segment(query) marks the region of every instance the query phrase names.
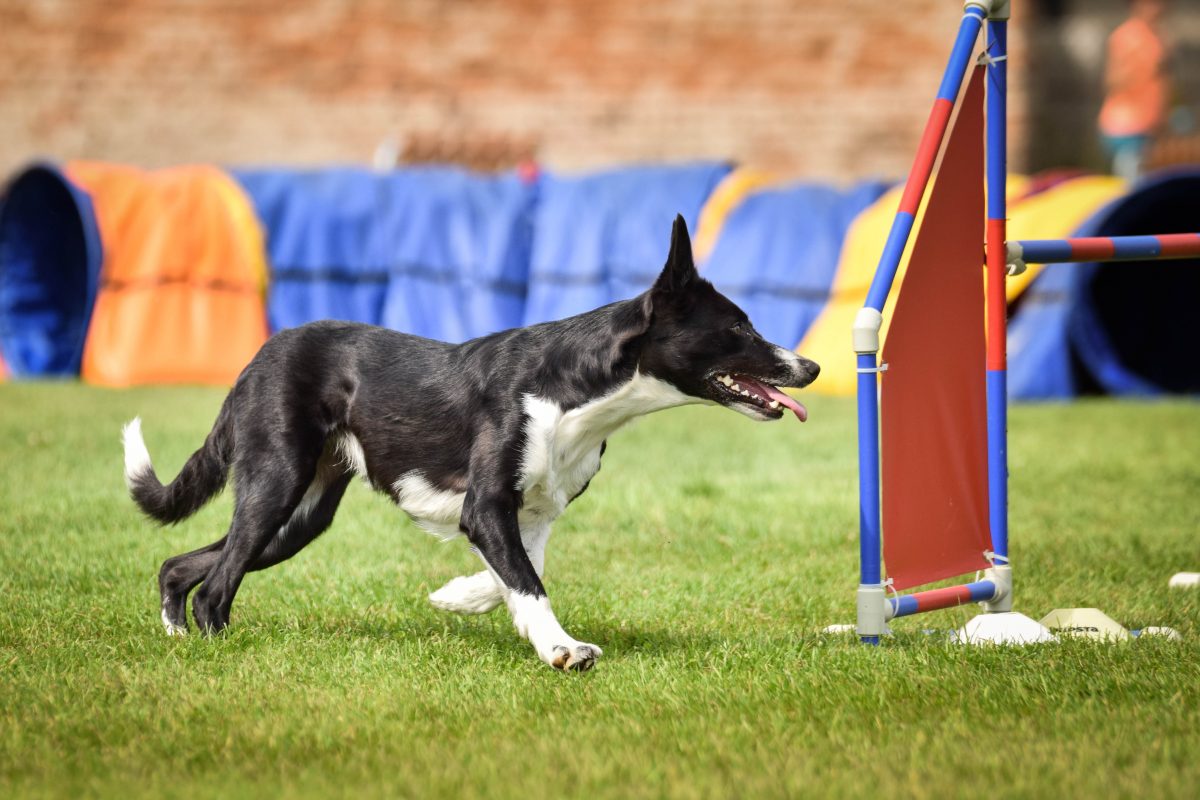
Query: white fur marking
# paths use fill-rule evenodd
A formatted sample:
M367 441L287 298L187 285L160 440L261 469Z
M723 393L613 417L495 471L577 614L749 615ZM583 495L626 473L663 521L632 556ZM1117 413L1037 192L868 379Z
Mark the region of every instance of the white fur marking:
M530 394L524 396L524 409L528 419L525 428L525 446L517 486L524 494L525 503L520 513L522 523L554 520L599 469L601 444L615 431L633 418L671 407L704 402L683 393L669 383L636 372L631 380L604 396L564 413L556 402Z
M504 588L498 584L490 571L484 570L473 575L456 577L428 596L433 607L464 614L481 614L492 610L504 600Z
M322 473L319 468L317 474L306 490L301 500L294 510L286 523L275 533L278 538L285 538L290 528L308 518L319 503L324 494L327 486L322 480Z
M782 361L790 365L797 370L802 369L802 361L798 354L783 347L775 346L776 356Z
M544 575L545 555L545 549L552 529L548 522L538 522L521 527L521 537L528 556L539 578Z
M441 490L429 483L419 471L414 470L404 474L393 485L393 491L400 506L416 523L429 532L444 538L453 538L461 533L458 526L466 493Z
M336 444L337 450L344 463L349 467L359 476L364 478L368 476L365 454L359 440L352 434L348 432L342 432L338 437Z
M143 439L140 417L136 417L122 428L122 438L124 450L125 479L127 487L132 488L134 479L153 470L151 458Z
M318 504L327 488L321 480L321 476L319 473L310 484L297 507L293 512L293 518L305 517L309 516Z
M161 615L163 625L168 636L182 636L186 635L187 631L186 627L175 625L168 617L166 609L164 608Z
M513 617L514 624L519 634L530 641L538 655L545 663L563 668L581 660L593 661L603 653L599 647L580 642L567 634L558 622L551 609L549 599L510 591L507 598L507 605ZM555 660L563 658L558 648L564 648L569 651L566 663L555 665Z
M472 575L456 577L429 596L430 603L439 609L465 614L477 614L489 612L504 600L505 588L498 578L488 569ZM522 527L521 539L530 560L539 578L544 574L545 550L551 531L549 523L538 523Z
M579 643L568 635L557 620L551 609L548 597L544 596L539 597L510 591L507 600L507 604L518 632L522 637L528 639L543 660L549 663L553 656L553 651L556 646L564 646L571 647Z

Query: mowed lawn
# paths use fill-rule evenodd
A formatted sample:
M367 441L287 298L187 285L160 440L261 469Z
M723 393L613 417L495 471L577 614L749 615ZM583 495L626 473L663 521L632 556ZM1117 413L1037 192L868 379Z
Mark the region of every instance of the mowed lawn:
M1200 786L1200 592L1167 589L1172 572L1200 569L1200 404L1101 401L1016 407L1011 414L1012 534L1018 609L1037 618L1054 607L1098 606L1129 627L1173 625L1184 640L973 649L950 645L922 629L950 630L975 612L966 608L902 620L884 647L869 648L817 633L827 623L853 621L857 575L854 403L813 397L810 422L761 425L713 407L672 410L642 420L614 436L593 487L560 519L549 549L547 583L558 616L576 637L602 645L606 655L589 674L558 674L540 664L502 610L471 619L438 612L424 598L444 580L480 567L463 542L440 543L417 529L387 500L355 484L330 532L292 561L246 579L224 636L169 639L161 631L155 578L162 559L221 536L232 506L228 493L176 529L161 529L144 520L126 497L121 475L120 423L139 413L161 477L170 478L207 433L223 394L211 389L102 390L71 384L0 385L0 796L160 796L665 797L958 796L1195 798Z

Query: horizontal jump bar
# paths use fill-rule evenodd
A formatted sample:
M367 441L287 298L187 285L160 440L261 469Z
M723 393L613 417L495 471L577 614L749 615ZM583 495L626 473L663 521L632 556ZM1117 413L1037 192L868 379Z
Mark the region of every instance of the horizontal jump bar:
M1007 241L1007 262L1047 263L1111 261L1200 257L1200 233L1112 237L1092 237L1046 240Z
M935 610L948 608L974 602L980 602L994 599L997 587L993 581L986 580L972 583L940 589L923 591L891 598L887 598L887 615L889 619Z

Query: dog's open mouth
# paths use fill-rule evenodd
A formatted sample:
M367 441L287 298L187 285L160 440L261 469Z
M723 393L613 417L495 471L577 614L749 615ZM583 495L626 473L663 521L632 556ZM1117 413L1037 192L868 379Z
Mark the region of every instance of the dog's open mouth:
M790 409L801 422L806 421L808 414L806 408L779 388L767 383L739 374L721 374L710 379L717 387L720 392L726 395L733 401L751 405L763 410L767 415L776 419L782 417L784 408Z

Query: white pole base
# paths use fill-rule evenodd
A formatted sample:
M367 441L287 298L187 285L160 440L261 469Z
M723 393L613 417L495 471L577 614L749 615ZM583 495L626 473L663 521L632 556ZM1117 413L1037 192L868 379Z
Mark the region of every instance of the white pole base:
M952 634L951 640L957 643L974 645L997 644L1009 644L1022 645L1057 641L1057 637L1044 625L1021 613L1009 611L998 613L987 613L981 614L968 621L965 626Z
M1194 588L1200 585L1200 572L1180 572L1171 577L1169 581L1169 587L1176 588Z

